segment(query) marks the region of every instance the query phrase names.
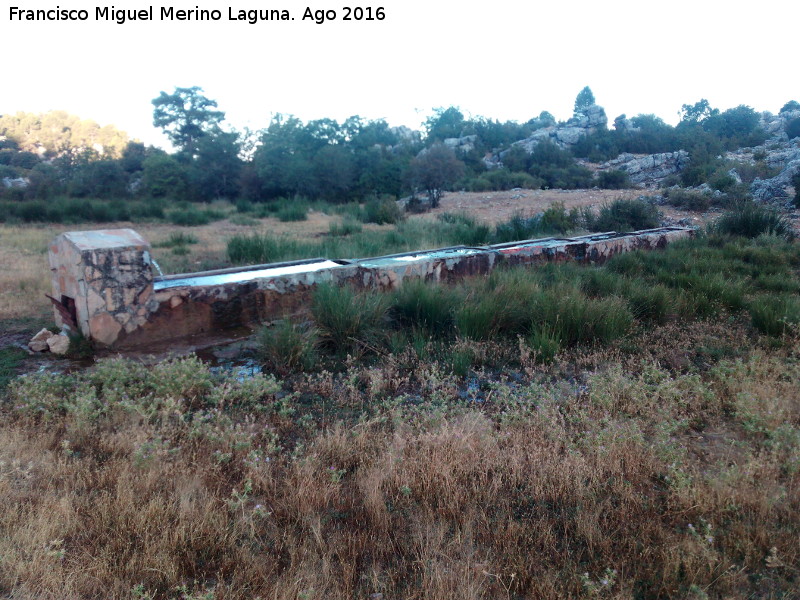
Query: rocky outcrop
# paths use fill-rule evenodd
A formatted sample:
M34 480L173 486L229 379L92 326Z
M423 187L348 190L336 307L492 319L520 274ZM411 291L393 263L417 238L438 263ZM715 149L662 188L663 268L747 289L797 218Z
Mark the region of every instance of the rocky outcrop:
M792 179L800 170L800 138L796 138L790 141L781 142L773 140L761 146L740 149L726 154L726 158L733 161L754 164L761 159L773 172L778 171L776 176L769 178L757 178L751 183L750 190L754 200L767 203L786 203L790 197L789 188L792 184Z
M598 171L613 170L627 171L632 183L649 187L656 187L667 177L680 172L689 164L689 153L683 150L679 151L641 156L625 153L610 161L603 163L599 166Z
M3 187L8 188L14 188L23 189L27 188L29 184L29 180L25 178L20 177L14 178L6 177L1 180Z
M519 146L530 154L538 144L546 140L550 141L563 149L568 149L585 136L595 132L598 128L607 127L607 119L604 109L597 105L592 105L582 112L578 112L566 122L536 130L532 135L525 139L515 142L512 146ZM502 158L506 151L485 160L486 164L491 168L497 168L502 166Z
M796 119L800 118L800 110L787 110L775 115L767 111L760 114L760 125L768 134L772 142L778 141L781 142L789 141L789 136L787 135L786 128L788 124Z
M447 138L443 140L443 145L451 149L458 154L466 154L473 150L479 136L473 134L456 138Z

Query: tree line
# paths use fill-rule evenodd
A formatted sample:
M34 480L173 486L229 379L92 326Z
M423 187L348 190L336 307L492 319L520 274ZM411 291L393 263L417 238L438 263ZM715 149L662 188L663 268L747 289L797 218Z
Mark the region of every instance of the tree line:
M13 199L45 199L57 196L112 198L138 197L175 200L208 201L220 198L258 202L297 197L338 203L374 197L398 197L419 191L436 204L443 189L455 188L480 191L518 187L543 188L621 187L627 184L625 176L597 178L574 159L608 160L623 152L650 153L689 150L691 163L681 176L683 185L696 185L713 179L723 150L756 145L767 139L755 110L744 105L721 112L704 100L682 106L681 121L675 128L654 115L618 116L611 127L601 127L567 151L549 142L538 143L531 154L515 143L539 129L556 125L556 120L547 110L523 123L465 116L457 107L437 108L419 131L353 116L341 122L326 118L304 122L291 115L276 114L262 131L237 131L224 127L225 113L197 86L162 93L152 101L154 126L161 128L174 146L172 153L128 139L126 133L57 111L40 115L25 113L0 117L0 179L26 178L27 186L0 186L0 193ZM594 104L594 96L587 86L576 97L576 114ZM494 168L484 160L504 149L501 168ZM780 110L800 106L792 100Z

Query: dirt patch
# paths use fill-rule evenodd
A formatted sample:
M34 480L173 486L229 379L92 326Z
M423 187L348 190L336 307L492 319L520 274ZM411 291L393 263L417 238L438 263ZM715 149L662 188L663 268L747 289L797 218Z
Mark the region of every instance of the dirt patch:
M602 190L598 189L578 190L536 190L518 189L509 191L491 192L456 192L448 193L442 198L440 206L428 214L435 215L448 212L466 212L482 222L490 224L506 221L516 214L531 216L544 211L554 203L563 203L566 209L589 207L596 211L605 203L609 203L618 198L633 199L641 196L650 197L658 195L655 191L634 189L626 190ZM666 220L673 222L686 219L693 226L701 226L718 216L716 212L694 213L676 209L670 206L659 206Z

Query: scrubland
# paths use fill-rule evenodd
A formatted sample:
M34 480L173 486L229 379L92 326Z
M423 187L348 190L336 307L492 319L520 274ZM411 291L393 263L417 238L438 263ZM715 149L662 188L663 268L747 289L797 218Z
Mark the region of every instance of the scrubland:
M6 508L0 516L0 592L12 598L126 598L137 599L320 598L796 598L800 587L800 300L800 250L787 231L768 221L769 235L736 238L719 229L661 252L624 254L602 267L553 266L501 271L451 287L410 284L383 296L320 287L306 315L277 321L258 332L260 373L211 367L192 355L154 362L106 356L89 369L69 373L43 372L5 380L0 429L0 491ZM444 236L500 236L504 230L458 216L398 227L375 226L371 238L418 231ZM187 231L142 231L177 261L207 251L203 229ZM244 240L267 240L281 252L305 250L295 241L241 225L228 226ZM14 247L36 250L53 230L20 230ZM364 231L332 236L325 221L320 237L303 248L327 248L326 238L350 238L356 248ZM230 260L230 245L217 246L217 260Z

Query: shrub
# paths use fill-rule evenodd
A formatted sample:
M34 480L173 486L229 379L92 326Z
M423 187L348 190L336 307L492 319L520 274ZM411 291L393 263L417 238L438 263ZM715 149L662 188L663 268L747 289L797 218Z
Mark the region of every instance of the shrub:
M205 209L201 210L191 206L187 208L175 210L167 214L171 223L181 226L197 226L206 225L213 221L223 219L224 215L218 211L210 209Z
M777 170L769 167L765 161L766 153L762 156L757 150L752 156L756 162L754 164L743 162L734 163L733 167L739 175L743 183L750 184L757 178L764 179L772 178L778 174Z
M497 224L493 238L495 243L501 243L529 239L546 234L563 233L576 229L579 225L579 212L575 209L567 212L563 203L555 202L542 213L531 217L525 217L520 213L516 213L506 222Z
M318 327L322 341L338 352L357 350L362 351L367 347L379 342L385 331L385 322L389 303L386 295L379 293L356 293L348 286L341 287L328 283L318 285L314 292L311 305L311 312Z
M361 233L362 229L361 224L349 218L345 218L341 223L330 223L329 228L329 236L338 237Z
M198 240L194 235L180 231L178 232L172 232L169 237L165 241L153 244L154 247L161 248L170 248L192 244L197 244Z
M18 173L16 169L12 167L0 164L0 180L5 178L9 178L13 179L18 177ZM4 186L0 181L0 192L4 191L3 190Z
M654 204L638 199L617 199L609 204L604 204L596 216L589 213L585 213L586 228L592 231L610 231L625 232L655 228L660 224L661 216L657 208Z
M296 371L302 371L312 369L317 360L318 334L317 330L307 324L299 324L285 318L272 326L263 326L258 333L258 352L265 366L281 374L286 374Z
M482 192L494 190L492 182L482 177L478 178L473 178L466 181L464 187L466 190L474 192Z
M533 238L542 233L541 222L541 216L525 217L520 213L516 213L506 222L497 224L493 238L495 243L500 243L524 240Z
M800 323L800 301L795 295L782 295L780 296L759 296L751 303L749 309L752 325L761 332L772 336L780 336L790 331L792 326Z
M711 188L719 191L725 193L731 192L736 187L737 183L735 178L729 174L729 172L723 168L717 170L708 178L708 183Z
M664 324L671 312L675 310L674 297L674 291L662 285L652 285L642 281L637 285L631 285L626 296L629 308L637 319L658 324Z
M478 223L474 218L467 214L463 213L443 213L437 216L439 222L447 225L444 233L451 244L461 244L469 246L478 246L483 245L489 242L491 235L491 231L489 226L484 224Z
M287 204L279 208L276 215L281 222L294 222L307 220L308 216L308 204L298 201Z
M394 292L391 305L391 311L399 322L406 327L417 327L438 335L446 334L453 328L455 311L458 299L452 288L446 286L427 283L419 279L404 282L401 287Z
M626 171L620 170L609 170L598 173L598 184L601 189L625 189L631 187L631 184L629 175Z
M491 187L489 189L498 191L516 188L537 189L541 187L543 180L523 172L511 172L505 169L500 169L487 172L481 175L481 179L488 181ZM475 191L485 191L483 190L472 190Z
M404 217L402 211L395 200L387 198L382 200L374 199L366 203L365 210L365 222L369 223L384 224L395 224L403 220Z
M456 325L459 335L476 340L489 340L498 334L496 323L497 309L494 299L480 294L474 293L466 297L465 301L458 309L455 316Z
M795 192L793 202L796 207L800 208L800 170L792 177L792 184L794 188Z
M763 234L775 235L788 240L794 239L795 235L790 222L776 211L752 202L742 202L732 210L725 213L710 227L712 231L719 234L754 238Z
M791 120L785 125L785 130L789 139L800 137L800 117Z
M227 254L230 261L235 264L248 264L269 263L278 260L279 247L277 241L272 237L262 234L245 235L237 234L230 239L227 244Z
M711 207L712 199L710 195L701 192L679 188L671 188L664 193L668 204L681 209L696 212L702 212L706 211Z
M543 232L564 233L576 229L578 225L578 212L576 208L567 213L563 202L554 202L542 213L540 224Z
M617 298L597 299L590 299L573 289L557 289L553 288L542 293L535 300L532 310L532 331L544 332L566 346L598 342L606 343L626 334L632 325L633 317L622 299Z

